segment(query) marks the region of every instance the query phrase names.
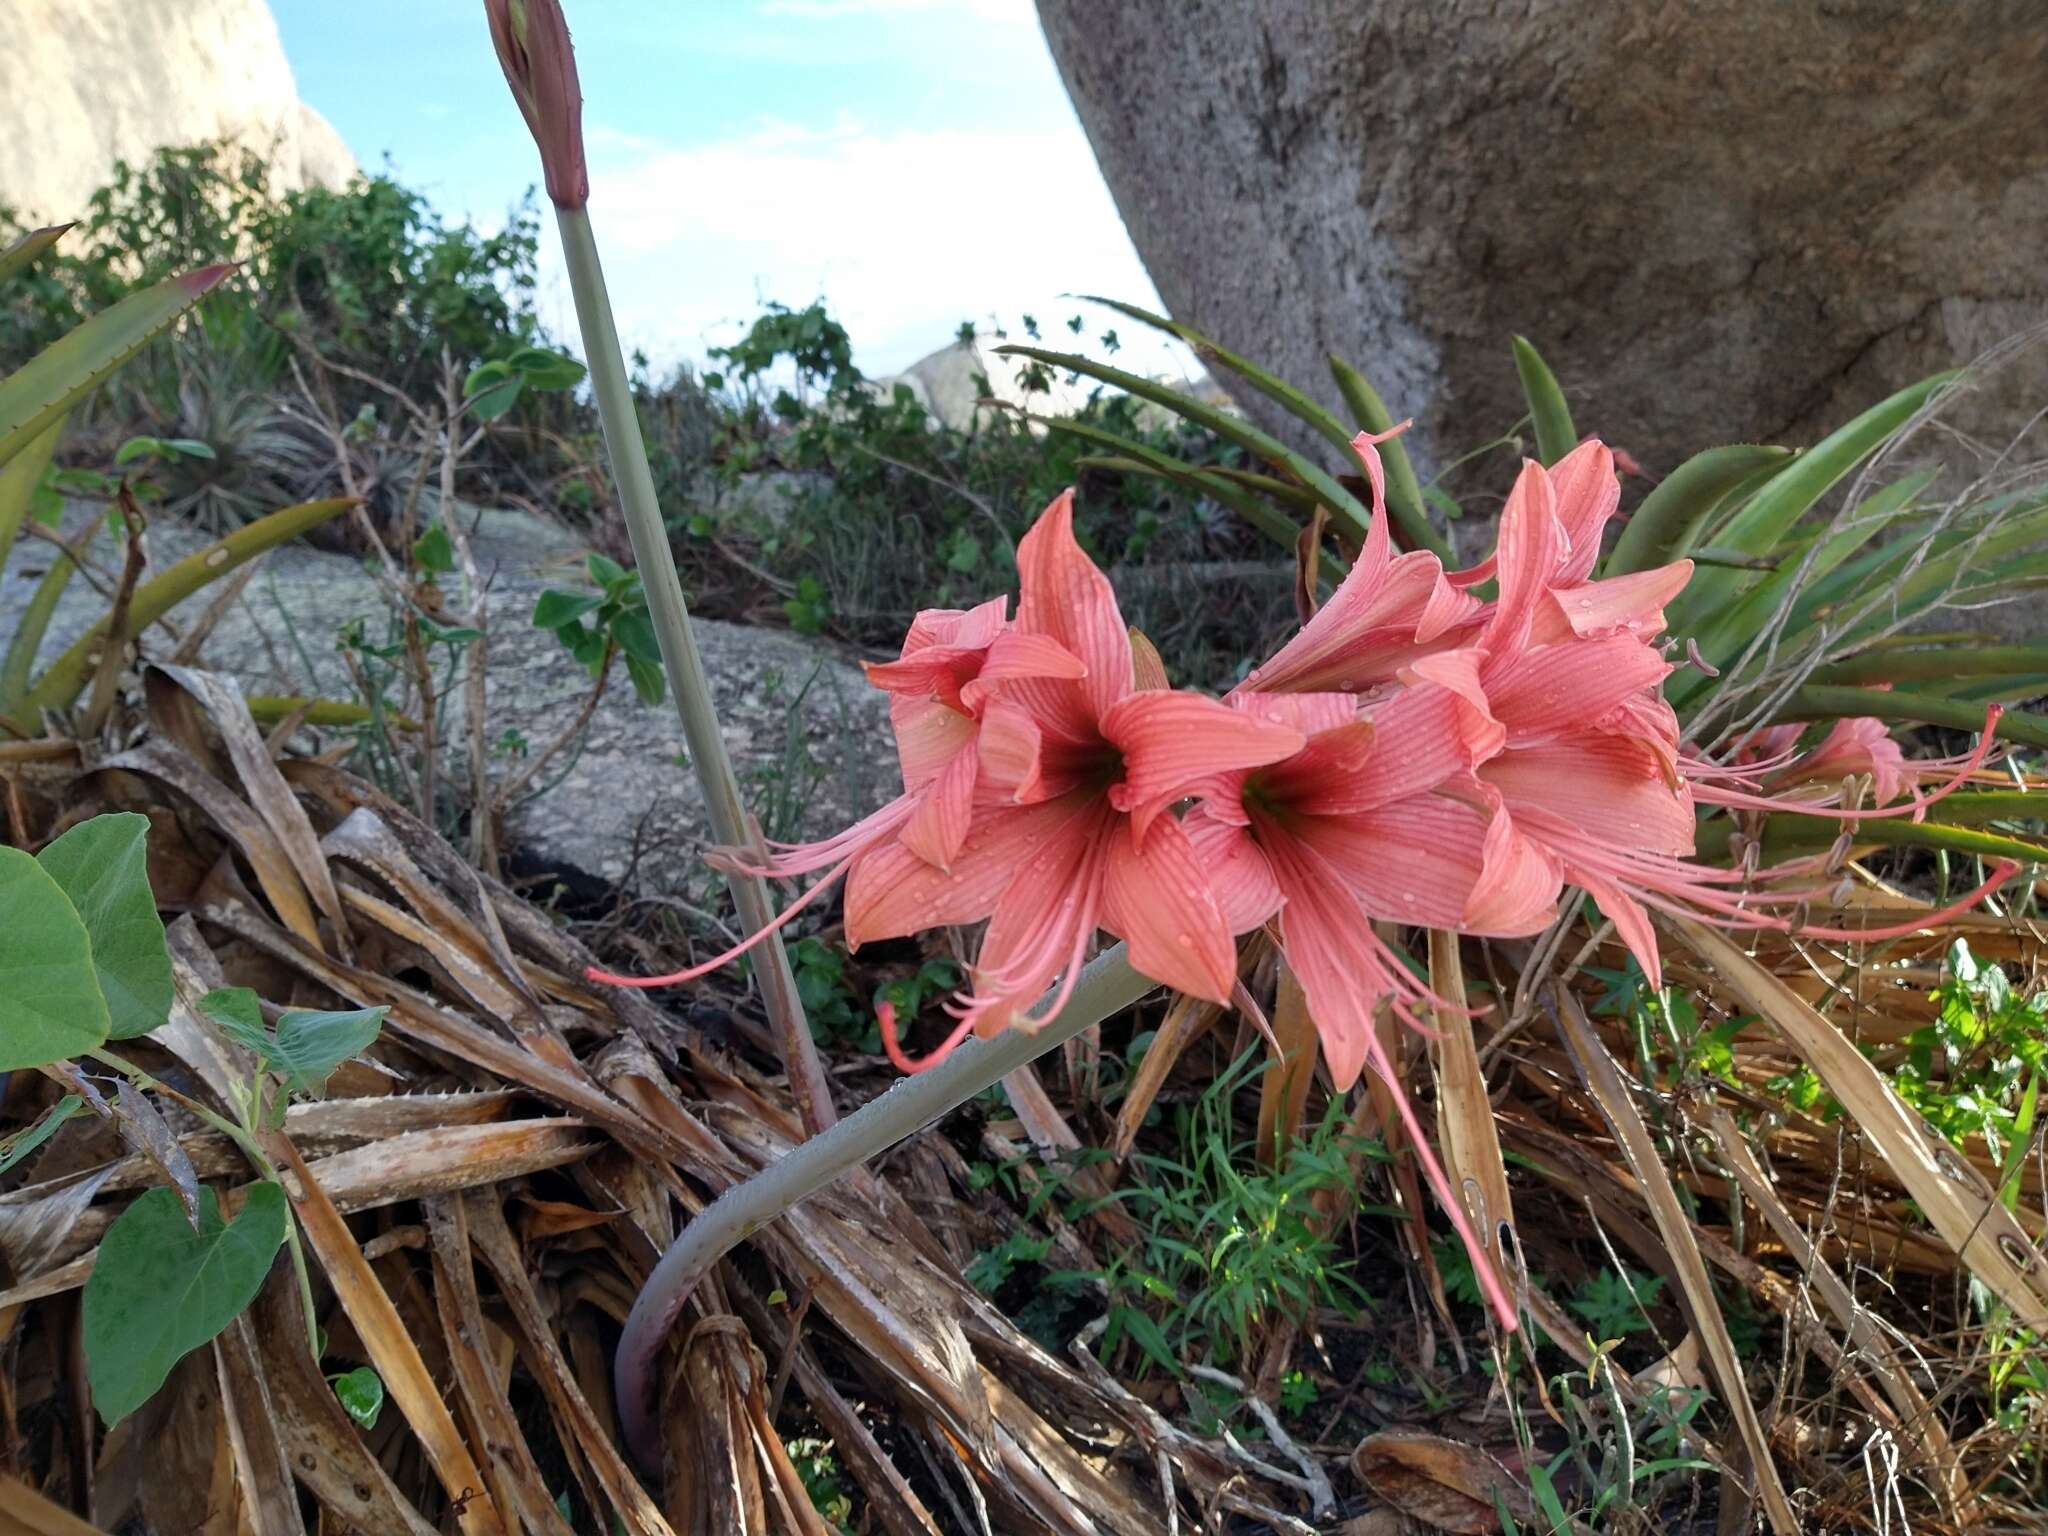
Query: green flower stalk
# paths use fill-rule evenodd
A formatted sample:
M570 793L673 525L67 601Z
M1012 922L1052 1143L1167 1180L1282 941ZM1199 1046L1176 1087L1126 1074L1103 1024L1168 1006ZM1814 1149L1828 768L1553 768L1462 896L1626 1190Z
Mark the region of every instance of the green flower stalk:
M729 847L759 848L720 730L704 665L696 643L659 506L587 209L588 181L580 122L581 101L572 47L559 0L484 0L492 36L509 84L540 150L547 189L554 203L591 383L613 474L664 664L715 840ZM757 977L799 1115L808 1135L818 1133L837 1119L780 936L772 934L758 952ZM737 871L728 878L743 928L755 932L769 924L776 909L761 878Z

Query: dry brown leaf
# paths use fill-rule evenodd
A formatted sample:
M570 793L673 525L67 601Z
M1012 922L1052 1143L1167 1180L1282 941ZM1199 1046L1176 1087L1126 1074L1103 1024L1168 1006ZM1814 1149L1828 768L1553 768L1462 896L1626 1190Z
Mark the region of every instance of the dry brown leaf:
M252 1343L252 1325L247 1315L235 1318L214 1342L212 1351L240 1498L240 1521L255 1536L306 1536L279 1426L279 1417L270 1385Z
M557 1342L551 1321L531 1283L524 1260L495 1197L473 1192L463 1196L467 1228L473 1249L495 1276L500 1291L515 1318L531 1364L564 1440L576 1444L589 1460L593 1474L631 1536L674 1536L670 1527L603 1431L602 1421L585 1398Z
M1432 1434L1389 1429L1365 1438L1353 1453L1352 1467L1361 1482L1375 1495L1408 1516L1459 1536L1493 1536L1501 1530L1496 1503L1497 1497L1518 1521L1529 1522L1535 1515L1523 1479L1512 1474L1496 1458L1477 1447Z
M457 1513L463 1536L500 1536L506 1528L471 1454L397 1310L365 1258L341 1215L289 1140L274 1131L264 1137L265 1150L280 1164L288 1193L307 1238L394 1403L412 1427Z
M1751 1459L1765 1512L1777 1536L1799 1536L1799 1524L1782 1487L1707 1271L1700 1247L1651 1137L1610 1055L1591 1027L1575 995L1554 986L1546 990L1561 1037L1629 1163L1668 1252L1679 1282L1678 1292L1694 1332L1701 1337L1724 1402L1735 1419Z
M326 858L306 813L287 785L251 715L237 683L224 676L188 667L154 666L145 673L144 685L154 710L166 685L173 684L200 703L220 736L249 803L266 824L316 906L332 927L338 951L346 959L352 953L347 927Z
M1790 1042L1875 1147L1944 1241L2029 1329L2048 1333L2048 1267L2017 1220L1999 1203L1992 1188L1968 1162L1930 1132L1849 1039L1725 936L1699 923L1674 918L1669 920L1747 1008L1761 1014Z
M1456 933L1432 929L1428 939L1431 988L1450 1007L1437 1012L1438 1037L1427 1042L1437 1085L1439 1138L1447 1169L1466 1204L1468 1217L1510 1294L1515 1290L1516 1272L1503 1237L1513 1226L1512 1199L1486 1079L1478 1057L1471 1019L1462 1012L1468 1000Z
M0 1529L8 1536L106 1536L103 1532L47 1499L40 1493L4 1473L0 1473Z
M1319 1056L1319 1040L1301 984L1283 959L1278 966L1277 992L1271 1019L1272 1038L1267 1043L1268 1067L1261 1076L1255 1153L1263 1165L1272 1166L1279 1153L1299 1132Z

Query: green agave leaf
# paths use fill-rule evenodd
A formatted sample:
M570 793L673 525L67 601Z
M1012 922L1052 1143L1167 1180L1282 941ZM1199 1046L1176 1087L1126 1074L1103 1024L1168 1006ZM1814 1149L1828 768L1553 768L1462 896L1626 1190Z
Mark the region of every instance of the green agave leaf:
M1292 552L1300 535L1300 527L1280 510L1238 489L1235 485L1218 477L1211 467L1196 465L1089 423L1026 413L1029 420L1115 450L1117 455L1160 476L1191 485L1235 511L1282 548Z
M68 421L68 412L64 412L35 435L12 460L0 467L0 569L4 569L9 553L35 502L36 496Z
M1904 817L1856 822L1851 833L1857 843L1891 847L1915 847L1985 858L2009 858L2025 863L2048 863L2048 843L1966 826L1934 822L1915 823ZM1797 850L1827 846L1835 837L1837 824L1812 817L1771 815L1766 819L1762 851L1771 858Z
M1695 536L1718 506L1750 481L1778 472L1792 451L1778 447L1742 444L1710 449L1691 457L1657 485L1630 516L1604 566L1604 575L1628 574L1665 564L1690 552Z
M2048 820L2048 794L2015 790L1963 790L1949 795L1928 810L1928 815L1936 821L1961 825L1978 825L2007 820Z
M1780 721L1828 720L1868 715L1893 723L1929 724L1967 731L1982 730L1985 712L1983 706L1909 691L1807 684L1799 688L1774 715ZM2003 713L1993 733L1999 739L2027 746L2048 747L2048 716L2014 710Z
M353 498L332 498L286 508L259 519L173 565L137 588L130 602L127 635L138 634L181 601L265 551L331 519L355 504ZM29 713L69 707L84 686L106 641L110 617L101 619L50 665L31 689L24 703Z
M1762 574L1694 637L1698 651L1712 665L1723 669L1739 656L1790 597L1794 582L1821 580L1899 518L1913 511L1915 500L1936 477L1931 469L1905 477L1867 498L1844 523L1840 531L1826 536L1808 564L1807 554L1812 537L1782 540L1776 569ZM1689 699L1715 687L1714 679L1694 674L1691 681L1673 691L1674 702ZM1786 638L1799 634L1787 617Z
M63 890L87 931L100 990L110 1017L109 1039L122 1040L149 1033L167 1021L175 993L165 934L147 870L148 818L135 812L98 815L69 829L42 850L36 860Z
M1866 552L1799 595L1791 620L1798 627L1854 601L1859 592L1892 591L1903 581L1913 587L1916 599L1942 591L1964 566L1999 571L2005 558L2048 537L2048 500L2001 496L1972 509L1925 545L1903 540ZM1923 558L1908 577L1905 572L1917 555Z
M1814 683L1843 685L1935 681L1940 682L1962 677L2011 676L2023 677L2048 672L2048 645L1958 645L1875 650L1815 670L1811 679Z
M40 1066L84 1054L104 1044L112 1023L95 968L88 930L58 882L37 860L20 850L0 845L0 1071Z
M1901 391L1861 415L1785 465L1713 534L1713 544L1749 555L1771 555L1782 540L1831 488L1894 434L1954 375L1940 374ZM1709 570L1699 572L1667 613L1674 633L1697 632L1706 616L1721 613L1733 595L1748 584L1740 572Z
M62 1124L83 1107L84 1100L76 1094L66 1094L33 1124L0 1139L0 1174L4 1174L19 1164L50 1138Z
M129 296L80 325L0 381L0 465L16 456L76 401L94 389L234 270L232 265L216 265L175 277Z
M1152 380L1081 356L1032 347L1007 346L996 349L1000 355L1020 356L1057 368L1082 374L1168 408L1267 461L1282 466L1314 491L1355 541L1365 539L1370 511L1326 471L1251 424Z
M79 570L78 562L66 554L53 552L53 561L23 609L13 636L0 663L0 716L13 715L28 687L36 656L65 591ZM96 520L82 530L79 551L82 555L105 525ZM25 454L0 473L4 477L34 455Z
M10 280L48 252L76 224L67 223L31 230L0 253L0 283Z
M1080 296L1088 302L1097 303L1187 343L1207 366L1224 366L1305 423L1349 457L1352 432L1318 402L1275 375L1217 343L1196 329L1129 303L1093 295Z
M1540 460L1547 467L1556 463L1573 449L1579 441L1566 401L1554 375L1533 345L1524 337L1517 335L1512 340L1514 360L1529 407Z
M255 1298L285 1237L286 1198L281 1185L267 1181L253 1185L233 1223L223 1222L214 1189L201 1187L199 1229L190 1224L175 1192L165 1186L147 1190L109 1227L83 1294L82 1335L92 1399L103 1421L111 1427L148 1401L184 1354L212 1340Z
M1425 495L1402 439L1394 436L1378 445L1386 473L1388 506L1413 547L1433 549L1446 563L1453 558L1448 543L1429 523ZM1337 354L1325 355L1340 392L1360 429L1376 435L1388 432L1397 424L1381 398L1361 373Z

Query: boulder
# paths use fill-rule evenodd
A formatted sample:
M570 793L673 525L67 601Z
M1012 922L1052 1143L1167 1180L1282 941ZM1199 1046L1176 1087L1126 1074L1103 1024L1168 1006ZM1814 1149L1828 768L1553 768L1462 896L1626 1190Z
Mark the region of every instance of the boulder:
M332 126L301 101L267 0L9 0L5 47L0 49L0 201L29 223L76 219L118 160L140 165L157 149L225 140L264 156L278 191L311 184L339 186L357 171L356 161Z
M1324 360L1332 350L1361 367L1397 413L1417 416L1416 447L1435 464L1503 430L1524 411L1507 341L1526 333L1561 375L1581 431L1598 431L1659 472L1700 446L1759 437L1799 442L1887 393L2048 315L2048 20L2037 0L1838 0L1818 7L1743 0L1587 5L1574 0L1037 0L1046 37L1130 233L1171 313L1339 406ZM2027 389L2000 396L1980 433L2008 432L2044 401L2038 352ZM1285 427L1270 401L1238 388L1249 413Z
M771 837L793 840L834 832L880 805L899 788L884 696L869 687L855 662L820 640L700 619L695 628L742 789ZM574 891L592 880L646 894L704 893L712 880L699 859L709 834L695 777L680 758L684 744L672 702L642 705L620 667L594 715L580 754L559 756L541 778L560 782L514 810L506 832L515 870L559 872ZM201 665L234 677L248 694L312 693L345 700L358 698L335 640L343 624L362 619L367 640L383 643L388 610L381 592L359 559L294 543L274 551L204 643ZM464 510L478 520L472 546L489 591L489 722L493 744L513 733L537 753L575 719L591 681L552 635L530 624L535 599L546 586L582 588L581 547L572 536L528 513ZM24 540L0 578L0 650L4 650L51 547ZM74 579L42 648L45 662L104 612L104 601ZM160 568L204 545L205 536L168 524L147 534L152 568ZM190 624L208 605L202 592L170 615L174 624ZM165 657L176 643L158 628L144 642L147 654ZM444 714L459 737L464 722L459 690ZM493 775L516 771L509 757Z

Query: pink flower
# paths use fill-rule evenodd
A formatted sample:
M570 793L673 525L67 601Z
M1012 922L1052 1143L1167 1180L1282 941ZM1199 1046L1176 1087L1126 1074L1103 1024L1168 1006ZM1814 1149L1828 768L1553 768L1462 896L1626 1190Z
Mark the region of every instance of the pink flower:
M1132 643L1107 580L1074 541L1070 492L1053 503L1019 544L1020 600L1015 625L1004 623L1002 599L965 612L933 611L918 616L898 661L870 668L870 679L889 692L906 792L836 838L780 850L761 872L788 877L826 869L826 875L771 924L728 953L667 977L595 979L656 987L692 979L731 961L846 877L845 930L850 945L987 919L970 993L955 1007L961 1022L941 1053L970 1031L1039 1023L1023 1012L1059 977L1070 987L1098 929L1125 939L1135 969L1175 989L1226 1001L1236 973L1235 941L1174 808L1204 778L1277 760L1301 748L1301 732L1186 691L1139 687Z

